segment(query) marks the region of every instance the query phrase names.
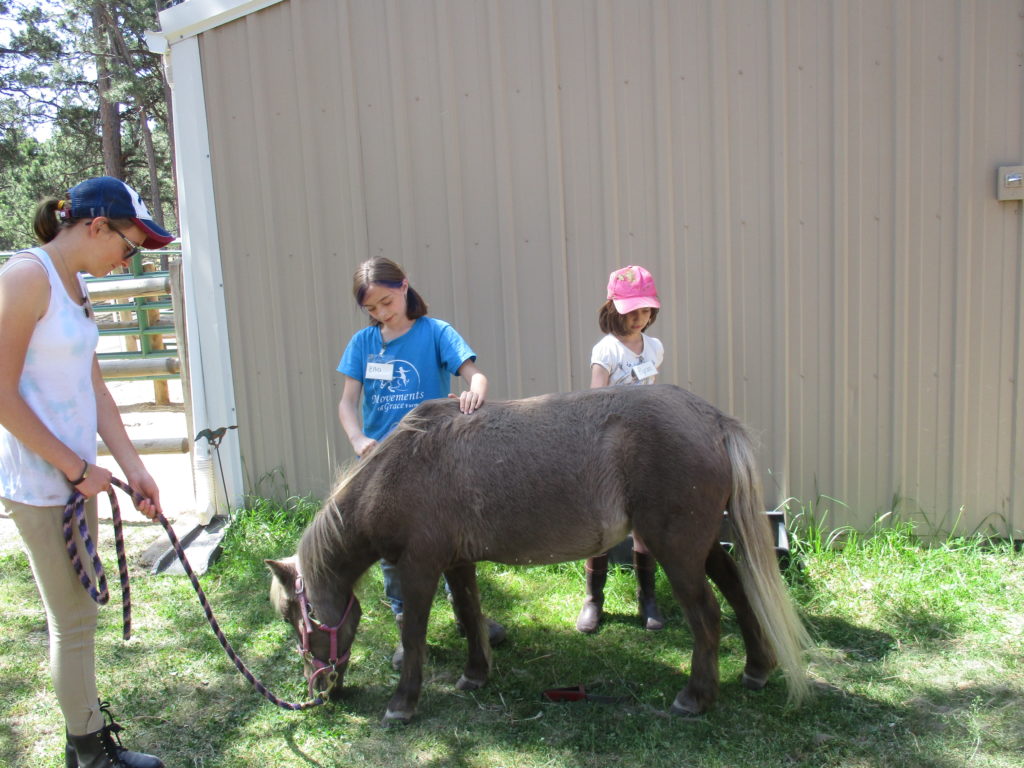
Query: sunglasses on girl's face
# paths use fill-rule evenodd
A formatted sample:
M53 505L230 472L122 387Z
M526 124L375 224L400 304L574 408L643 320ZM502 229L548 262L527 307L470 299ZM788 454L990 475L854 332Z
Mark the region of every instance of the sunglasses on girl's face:
M141 251L142 247L139 243L138 245L128 238L121 232L112 226L109 228L116 233L124 242L128 246L129 250L121 260L127 260L135 256Z

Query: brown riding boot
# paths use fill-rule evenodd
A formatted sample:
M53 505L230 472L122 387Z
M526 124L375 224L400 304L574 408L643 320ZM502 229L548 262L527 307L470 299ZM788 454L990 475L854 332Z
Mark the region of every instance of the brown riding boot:
M596 632L601 619L604 597L603 592L607 576L608 554L595 557L588 558L585 565L586 577L586 597L576 622L577 631L590 634Z
M660 630L664 628L664 619L656 603L655 586L655 575L657 567L657 563L654 557L648 553L634 551L633 556L635 571L638 584L637 595L640 616L646 630Z

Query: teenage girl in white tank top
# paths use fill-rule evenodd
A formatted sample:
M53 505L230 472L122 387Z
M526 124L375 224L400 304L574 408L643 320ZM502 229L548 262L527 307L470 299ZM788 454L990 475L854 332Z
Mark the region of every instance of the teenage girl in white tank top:
M65 550L62 531L63 508L74 489L87 496L86 516L92 538L97 534L95 495L110 488L111 471L96 465L97 433L103 438L131 486L146 497L137 508L152 519L160 510L158 489L126 433L117 408L101 376L95 352L98 333L80 272L100 276L127 262L141 247L161 248L173 238L153 221L138 195L122 181L101 176L73 187L65 200L46 199L37 208L33 227L41 246L14 254L0 272L0 503L16 522L49 620L51 674L67 732L65 763L93 768L162 768L163 763L153 756L126 750L117 742L100 709L95 676L94 647L97 607L77 579Z

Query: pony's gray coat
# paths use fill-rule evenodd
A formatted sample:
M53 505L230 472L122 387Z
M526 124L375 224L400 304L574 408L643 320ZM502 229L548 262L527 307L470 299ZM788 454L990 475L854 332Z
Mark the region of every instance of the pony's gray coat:
M801 652L809 642L781 583L761 499L750 440L741 424L690 392L666 385L598 389L488 404L472 415L461 414L454 400L433 400L419 405L380 446L338 485L299 543L299 556L308 590L320 618L330 621L362 573L381 556L398 566L405 594L403 638L406 655L399 687L389 706L388 717L405 721L412 715L419 693L419 668L431 598L442 571L448 574L460 616L469 626L470 659L460 684L470 688L485 681L491 663L477 598L474 563L483 560L514 564L558 563L602 553L634 529L662 565L695 633L691 680L672 708L688 714L704 711L717 695L718 608L704 576L710 575L736 610L749 654L745 681L761 686L775 662L781 663L796 699L808 692ZM729 509L742 553L740 573L718 543L722 512Z

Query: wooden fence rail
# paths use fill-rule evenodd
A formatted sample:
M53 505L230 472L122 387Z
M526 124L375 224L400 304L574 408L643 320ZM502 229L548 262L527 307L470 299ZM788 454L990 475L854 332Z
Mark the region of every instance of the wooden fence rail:
M168 271L150 271L154 265L144 266L140 256L133 265L132 274L85 279L96 316L101 336L125 336L125 349L97 353L104 380L152 380L154 385L154 401L159 404L168 403L166 380L181 379L186 419L186 436L133 439L133 443L140 454L173 454L190 453L192 429L187 374L183 367L181 358L184 348L183 315L183 300L181 295L180 260L170 262ZM108 451L102 441L97 441L100 455L107 455Z

